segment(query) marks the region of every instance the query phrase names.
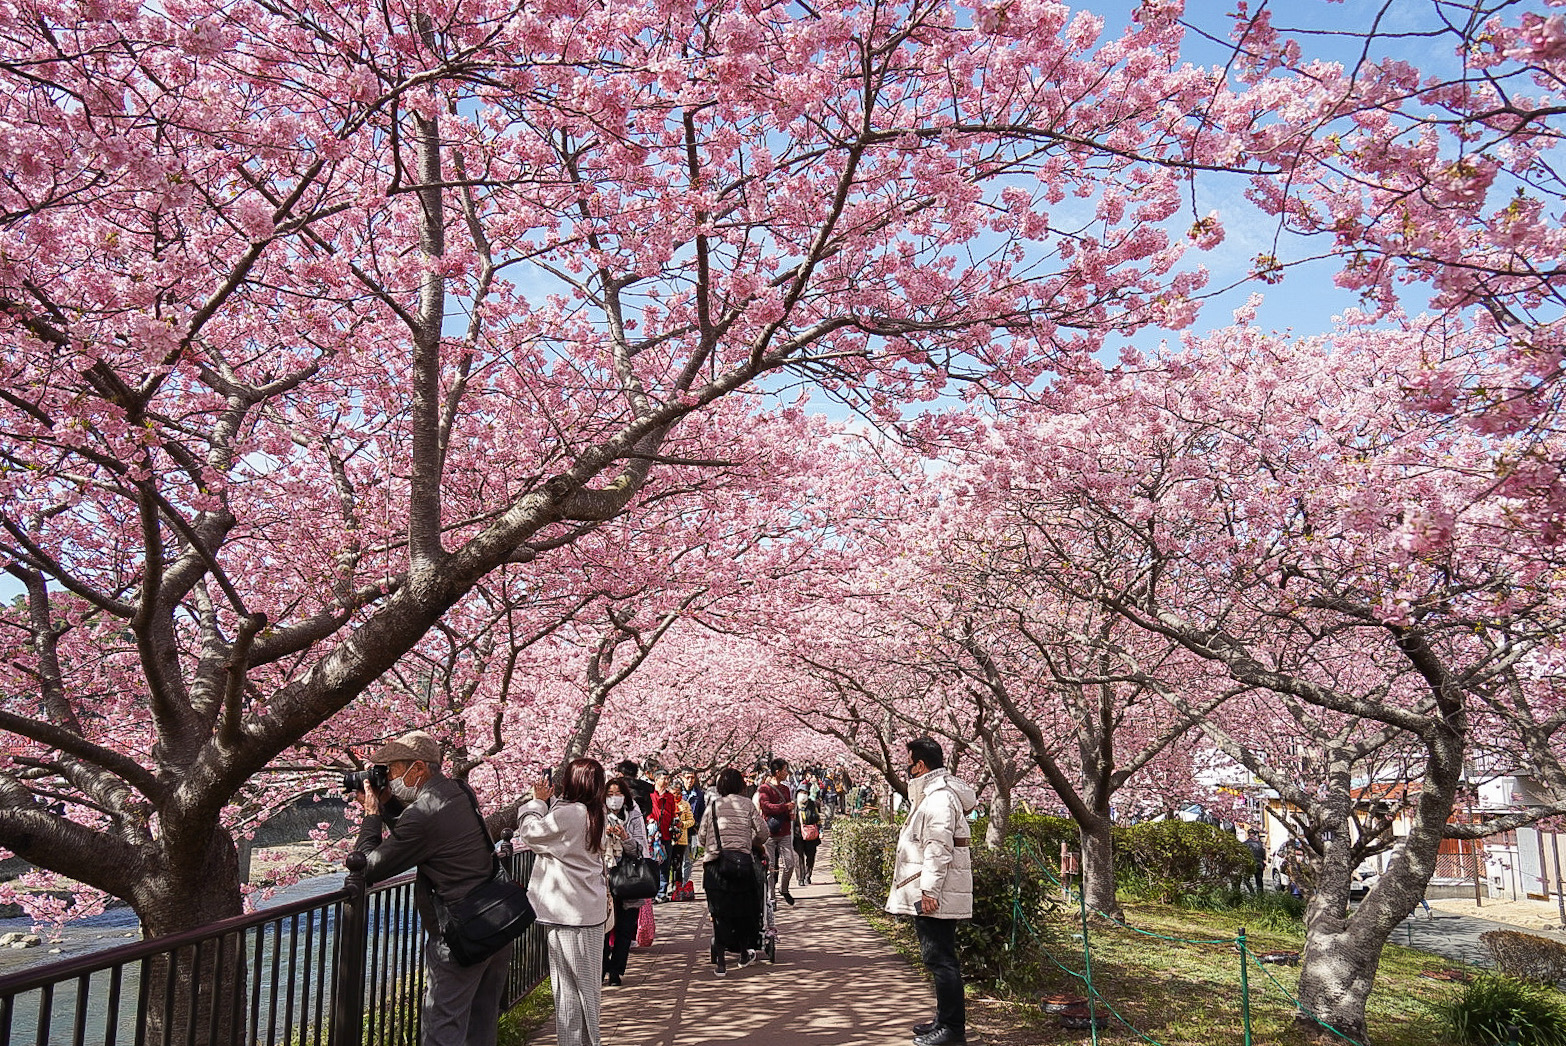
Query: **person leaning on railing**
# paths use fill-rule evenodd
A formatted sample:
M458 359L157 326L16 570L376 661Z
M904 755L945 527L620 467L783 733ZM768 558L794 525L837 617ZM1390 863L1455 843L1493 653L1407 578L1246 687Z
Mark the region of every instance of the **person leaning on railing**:
M425 932L426 988L422 1018L421 1046L495 1046L499 1015L512 949L509 944L488 959L472 966L458 966L440 937L431 892L432 888L447 905L456 902L490 878L494 866L491 843L480 821L476 801L463 783L442 776L439 743L422 731L412 731L382 746L371 758L371 763L388 766L389 794L403 805L387 835L380 810L387 797L369 788L355 794L365 813L356 848L367 854L366 883L374 883L418 867L415 900Z

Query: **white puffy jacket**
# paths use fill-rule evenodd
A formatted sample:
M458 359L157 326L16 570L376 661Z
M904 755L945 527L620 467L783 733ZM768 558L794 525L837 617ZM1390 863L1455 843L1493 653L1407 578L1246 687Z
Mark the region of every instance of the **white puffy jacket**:
M910 782L910 814L898 839L892 885L884 910L896 915L916 915L922 893L930 893L937 899L937 908L931 915L936 918L963 919L972 918L973 892L969 824L965 815L976 804L976 794L971 786L939 767Z

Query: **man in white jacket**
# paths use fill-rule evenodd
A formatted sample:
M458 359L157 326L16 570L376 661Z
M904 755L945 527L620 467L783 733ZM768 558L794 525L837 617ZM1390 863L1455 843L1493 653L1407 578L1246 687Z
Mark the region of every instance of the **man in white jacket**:
M972 872L969 845L971 836L966 815L976 802L974 789L945 770L942 746L927 736L908 741L909 815L898 840L892 887L884 909L891 914L913 916L923 960L934 981L936 1012L934 1019L914 1026L914 1046L947 1046L966 1042L963 979L956 941L957 921L972 918Z

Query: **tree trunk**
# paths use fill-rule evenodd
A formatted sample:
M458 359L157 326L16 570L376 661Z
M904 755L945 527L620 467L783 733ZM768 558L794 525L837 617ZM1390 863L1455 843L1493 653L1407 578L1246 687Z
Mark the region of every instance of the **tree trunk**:
M1124 915L1118 903L1115 879L1115 865L1111 830L1112 822L1107 818L1092 818L1078 824L1081 853L1082 888L1089 910L1120 920Z
M1391 933L1420 902L1434 869L1434 856L1439 844L1439 833L1419 833L1409 837L1373 887L1351 913L1348 909L1355 857L1344 846L1329 846L1325 858L1310 869L1314 882L1307 890L1306 933L1298 995L1302 1011L1296 1015L1297 1022L1341 1043L1319 1025L1323 1023L1359 1043L1369 1043L1365 1008L1383 949Z
M1011 795L1008 790L997 787L995 795L991 802L984 840L985 846L990 849L1001 849L1005 847L1012 807Z
M1295 1022L1314 1032L1336 1039L1322 1024L1358 1043L1367 1044L1366 1003L1374 982L1385 939L1385 934L1370 932L1364 924L1344 919L1341 913L1318 911L1314 898L1306 914L1307 933L1298 990L1301 1009Z
M143 1017L149 1043L171 1042L201 1046L217 1046L244 1041L247 999L245 934L237 933L148 959L142 973L146 1009ZM177 875L168 868L143 878L147 888L131 900L142 925L143 937L151 939L191 930L242 914L238 853L230 835L222 829L215 831L199 875L191 877Z

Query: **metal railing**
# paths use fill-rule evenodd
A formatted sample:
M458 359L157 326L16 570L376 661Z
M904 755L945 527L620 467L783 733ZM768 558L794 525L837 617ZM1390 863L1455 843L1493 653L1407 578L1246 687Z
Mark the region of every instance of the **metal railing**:
M406 875L366 890L362 880L363 855L353 854L343 889L193 929L0 977L0 1046L231 1046L417 1046L424 981L423 934L414 904L414 876ZM535 926L515 943L504 1005L508 1009L543 981L548 972L543 932ZM505 859L514 878L525 886L532 872L533 854L519 853Z

